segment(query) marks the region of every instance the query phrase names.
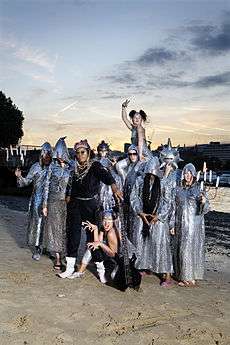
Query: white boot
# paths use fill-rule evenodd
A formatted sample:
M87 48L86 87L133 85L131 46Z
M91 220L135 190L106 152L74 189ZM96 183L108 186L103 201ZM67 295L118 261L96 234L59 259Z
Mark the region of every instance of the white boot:
M107 281L105 275L105 269L103 261L101 262L95 262L95 264L97 268L98 275L101 282L101 283L105 284Z
M67 264L66 266L66 270L63 272L58 274L59 277L62 278L67 278L69 277L74 273L75 267L76 258L74 257L66 257Z
M72 275L67 277L69 279L82 278L84 276L85 272L81 272L77 271L79 272L74 272Z

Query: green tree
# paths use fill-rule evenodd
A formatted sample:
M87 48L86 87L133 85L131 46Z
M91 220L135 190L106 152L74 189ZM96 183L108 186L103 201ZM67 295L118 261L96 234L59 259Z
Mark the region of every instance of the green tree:
M23 136L23 132L22 127L24 118L23 114L12 101L11 99L6 97L4 93L0 90L0 147L9 147L9 145L16 145L22 137Z

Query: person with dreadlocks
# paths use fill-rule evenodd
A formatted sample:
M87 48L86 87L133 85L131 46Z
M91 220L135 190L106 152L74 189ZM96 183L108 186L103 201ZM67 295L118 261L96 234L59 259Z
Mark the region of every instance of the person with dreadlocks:
M131 143L137 147L138 151L138 155L140 160L148 160L153 156L147 145L145 134L145 130L143 126L143 122L145 122L147 118L146 114L143 110L137 111L132 109L129 114L130 120L128 118L126 110L130 101L126 99L126 101L122 103L122 119L125 124L131 132ZM118 172L122 179L123 183L125 182L126 172L127 174L127 168L129 164L129 160L125 159L118 162L116 166Z
M93 224L98 223L98 213L100 185L101 182L111 186L113 193L117 199L122 199L122 194L117 187L114 179L111 174L100 162L90 159L91 150L87 140L82 140L74 145L74 149L76 154L76 165L71 177L71 183L69 184L70 188L67 189L67 194L69 201L67 208L67 264L65 272L58 274L62 278L66 278L70 276L74 273L76 260L81 237L82 222L88 221ZM87 243L92 242L92 232L87 232L86 235L87 239Z
M54 263L54 269L60 272L62 265L61 259L65 256L66 252L66 191L70 176L71 166L71 162L65 141L65 137L58 139L53 152L53 162L51 163L49 175L46 181L43 205L43 213L46 219L44 230L44 236L43 245L47 252L49 252L51 256L55 258Z
M138 270L149 271L162 275L161 285L167 287L171 285L171 280L170 275L173 271L172 256L170 245L170 230L174 225L174 210L172 210L171 204L164 196L161 189L161 179L162 175L160 169L160 163L157 157L154 157L146 163L144 177L138 177L130 197L131 205L136 215L136 222L134 230L134 234L136 249L136 253L137 259L135 265Z
M39 260L42 252L43 237L44 217L42 211L43 207L45 182L48 176L50 169L50 164L52 160L52 150L51 145L46 141L41 147L41 152L39 162L34 163L31 167L26 177L23 177L20 169L16 169L15 174L17 178L17 183L19 187L27 186L32 183L33 185L33 191L30 199L28 215L27 242L33 253L32 258L37 261Z

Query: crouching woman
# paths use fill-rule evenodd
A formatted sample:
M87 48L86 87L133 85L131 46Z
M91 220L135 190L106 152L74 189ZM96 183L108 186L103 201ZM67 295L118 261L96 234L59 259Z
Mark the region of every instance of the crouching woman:
M86 231L89 231L93 233L93 242L86 243L88 248L85 253L82 259L81 265L79 271L73 273L68 279L81 278L84 274L87 266L91 260L95 263L97 270L98 275L101 283L106 283L107 281L104 262L107 261L111 261L116 268L116 263L115 259L117 255L119 248L120 240L120 236L118 231L114 223L115 217L113 211L108 210L103 212L102 229L98 229L97 225L91 223L88 221L82 223Z

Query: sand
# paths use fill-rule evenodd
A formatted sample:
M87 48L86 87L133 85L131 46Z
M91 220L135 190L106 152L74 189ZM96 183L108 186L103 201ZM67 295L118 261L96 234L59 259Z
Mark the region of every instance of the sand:
M0 344L44 345L125 344L161 345L165 344L200 345L230 345L230 257L218 247L209 243L206 259L207 268L205 278L197 288L181 288L175 285L172 289L162 289L156 276L144 277L140 292L129 290L121 292L111 287L102 285L89 270L81 280L61 279L55 276L50 259L44 255L39 263L31 260L31 253L25 246L26 213L21 206L21 212L0 204L0 295Z

